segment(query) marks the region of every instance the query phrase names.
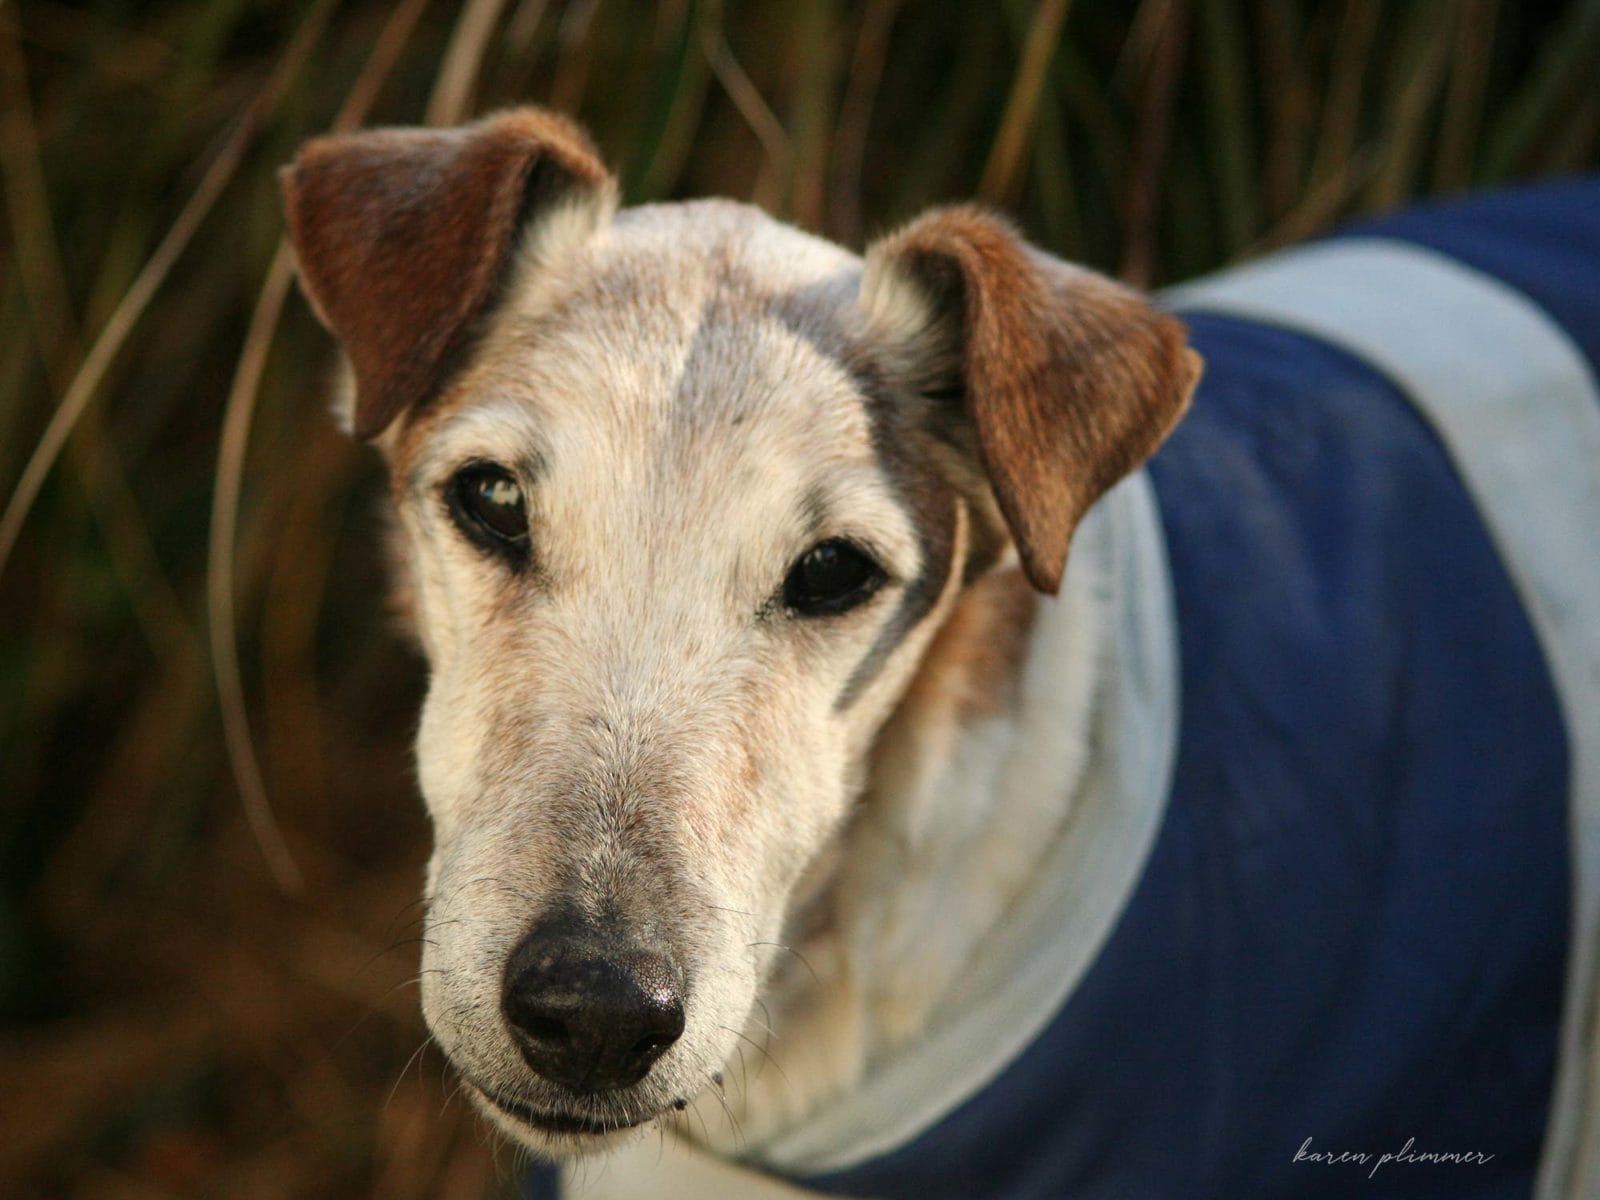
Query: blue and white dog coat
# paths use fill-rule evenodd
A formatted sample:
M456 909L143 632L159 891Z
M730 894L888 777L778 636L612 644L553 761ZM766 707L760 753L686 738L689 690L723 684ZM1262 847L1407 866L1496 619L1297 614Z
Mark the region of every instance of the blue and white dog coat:
M1207 365L1191 411L1146 469L1113 491L1080 530L1073 555L1111 555L1122 585L1118 656L1128 672L1095 737L1111 764L1041 878L927 1038L873 1069L861 1090L750 1151L754 1163L826 1194L918 1200L1158 1200L1371 1197L1575 1200L1600 1196L1600 1034L1595 1002L1600 901L1600 182L1570 182L1413 210L1168 294Z

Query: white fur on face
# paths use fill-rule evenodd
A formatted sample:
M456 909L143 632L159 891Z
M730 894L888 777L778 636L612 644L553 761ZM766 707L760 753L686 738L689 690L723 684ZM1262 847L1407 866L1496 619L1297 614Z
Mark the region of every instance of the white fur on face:
M867 751L955 589L957 500L922 464L885 461L884 396L868 396L856 302L859 261L738 205L713 202L631 210L597 233L540 231L470 365L443 400L389 440L417 624L433 670L418 739L421 786L436 829L422 979L425 1014L437 1039L470 1082L539 1109L629 1125L696 1095L733 1052L781 935L796 882L839 832L859 791ZM667 944L687 976L685 1032L640 1084L617 1093L581 1099L538 1077L523 1063L499 1012L506 957L540 915L565 905ZM521 482L531 523L532 563L520 572L464 539L442 500L453 473L472 462L500 464ZM789 567L819 541L843 536L871 551L890 581L865 605L834 617L801 618L781 603ZM494 1113L503 1128L546 1151L573 1152Z

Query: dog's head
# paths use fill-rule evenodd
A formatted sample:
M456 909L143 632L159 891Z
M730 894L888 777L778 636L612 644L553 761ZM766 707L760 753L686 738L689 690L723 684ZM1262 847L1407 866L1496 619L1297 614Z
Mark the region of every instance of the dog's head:
M1179 325L1112 283L1031 250L999 219L970 208L935 210L870 248L864 260L737 204L713 201L615 211L615 187L580 131L558 117L523 109L454 131L388 130L313 141L284 174L288 216L305 290L349 358L353 432L378 443L391 464L403 581L432 674L418 739L421 786L436 829L422 979L428 1025L483 1106L511 1133L543 1150L569 1154L684 1104L733 1053L795 903L847 822L870 767L872 744L964 584L1017 560L1040 591L1058 588L1074 524L1099 494L1149 455L1181 412L1199 368Z

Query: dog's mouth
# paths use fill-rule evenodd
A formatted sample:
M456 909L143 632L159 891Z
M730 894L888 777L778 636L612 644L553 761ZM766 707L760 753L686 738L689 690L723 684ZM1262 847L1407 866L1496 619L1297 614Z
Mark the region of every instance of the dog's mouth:
M602 1119L571 1112L550 1112L505 1096L465 1079L465 1084L497 1110L544 1134L589 1137L601 1137L636 1127L661 1116L660 1112L643 1114L632 1118L613 1117ZM674 1101L672 1108L679 1109L686 1107L686 1101Z

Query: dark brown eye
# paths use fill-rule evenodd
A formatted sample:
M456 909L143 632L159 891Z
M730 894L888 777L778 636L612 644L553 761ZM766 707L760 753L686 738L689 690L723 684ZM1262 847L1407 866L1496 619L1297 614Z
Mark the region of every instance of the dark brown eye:
M829 539L814 546L792 565L783 585L783 602L789 610L800 616L815 617L837 614L857 606L871 597L885 581L886 575L876 562L862 550L844 539Z
M484 548L517 561L526 559L529 541L526 507L522 488L509 471L494 464L476 463L463 468L452 478L448 488L448 505L456 523L469 538Z

